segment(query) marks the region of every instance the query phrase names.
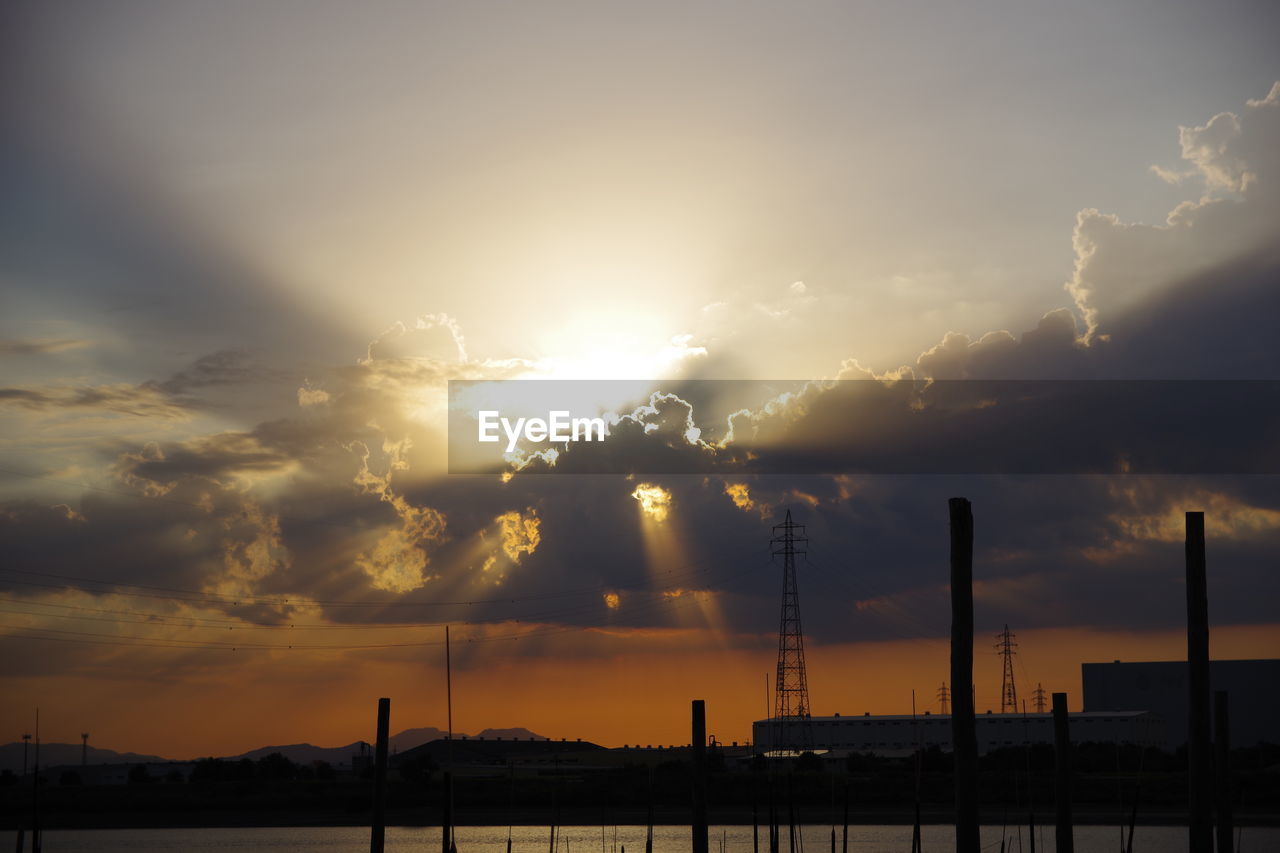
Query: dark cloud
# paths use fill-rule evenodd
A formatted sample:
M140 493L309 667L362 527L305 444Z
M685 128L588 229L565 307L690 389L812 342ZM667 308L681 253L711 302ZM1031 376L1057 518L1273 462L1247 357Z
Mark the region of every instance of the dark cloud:
M395 328L369 346L361 362L314 373L288 414L232 430L141 446L111 446L112 481L58 507L28 500L8 504L0 517L0 566L43 572L50 584L100 591L125 583L204 592L213 611L265 621L323 617L342 622L520 621L521 625L656 627L706 625L735 638L768 637L776 627L780 569L769 550L769 524L788 507L807 528L811 543L800 567L805 629L817 642L945 635L947 623L947 498L965 494L975 503L979 630L1088 626L1141 630L1174 627L1184 619L1180 525L1183 510L1205 509L1210 533L1211 598L1216 624L1271 623L1270 602L1280 598L1273 567L1280 536L1280 480L1272 476L944 476L948 460L976 466L982 455L1068 469L1080 454L1103 448L1104 470L1166 471L1191 448L1220 452L1212 472L1275 460L1272 386L1226 380L1276 380L1277 253L1254 242L1202 248L1205 262L1164 266L1159 256L1171 238L1088 213L1076 233L1090 253L1080 268L1077 309L1089 305L1088 316L1052 310L1024 334L950 335L893 378L779 384L760 400L684 380L620 420L608 442L575 447L511 476L446 476L441 410L447 379L510 377L524 365L469 360L456 327L440 318ZM237 351L218 351L163 380L136 386L9 388L0 399L28 410L83 408L179 417L194 395L259 381L263 371ZM1236 197L1181 210L1200 242L1231 230L1210 218L1254 216L1250 234L1277 227L1263 196L1272 169L1222 170ZM1172 379L1212 380L1227 397L1194 399L1189 411L1174 411L1142 390ZM645 486L670 496L665 520L648 516L634 494ZM821 473L843 451L850 469L933 472L895 477ZM25 575L0 572L0 586L15 596L44 595ZM1148 265L1161 271L1129 298L1111 290ZM1235 393L1254 421L1233 420L1222 403ZM1246 145L1240 157L1275 157L1275 149ZM601 476L600 470L701 472ZM576 476L533 476L551 466ZM842 377L871 376L850 362ZM1245 138L1263 106L1238 131ZM163 597L138 607L170 607Z
M187 367L177 372L165 380L150 384L166 393L179 396L207 388L243 385L256 381L283 379L286 374L252 362L248 353L234 350L223 350L200 357Z
M0 340L0 356L16 356L35 355L60 352L85 347L90 343L84 340L63 338L41 338L39 339L18 339Z
M185 419L190 416L190 405L155 386L143 385L114 384L84 387L0 388L0 403L6 403L34 411L49 411L71 409L97 410L146 418Z

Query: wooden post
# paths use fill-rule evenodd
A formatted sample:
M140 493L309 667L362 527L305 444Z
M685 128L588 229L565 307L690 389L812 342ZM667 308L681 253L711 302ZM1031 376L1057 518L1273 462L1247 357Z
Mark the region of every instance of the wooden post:
M704 700L693 700L691 705L692 721L693 795L692 846L693 853L709 853L708 821L706 795L706 733L705 704Z
M774 779L771 773L769 780L769 821L770 825L769 834L769 853L780 853L779 849L780 845L779 832L779 819L775 793Z
M648 822L646 836L645 853L653 853L654 802L653 769L652 764L649 768L649 777L648 792L649 796L648 807Z
M788 853L798 853L797 840L796 833L797 827L793 775L788 772L788 801L789 823L789 842Z
M1212 775L1210 741L1210 705L1209 638L1204 527L1204 512L1187 512L1185 541L1189 699L1188 716L1189 849L1190 853L1212 853L1213 843L1212 820Z
M759 849L758 828L758 793L756 784L753 781L752 790L752 826L753 830L752 843L753 841L752 849L753 853L760 853Z
M1234 830L1230 762L1229 711L1228 692L1217 690L1214 694L1214 721L1215 735L1214 739L1217 806L1217 819L1216 832L1218 853L1233 853L1233 834Z
M846 781L845 792L842 839L842 853L848 853L848 836L849 814L849 785Z
M1052 693L1052 711L1054 731L1055 757L1056 853L1073 853L1073 837L1071 795L1071 747L1066 693Z
M953 498L949 500L951 551L951 592L952 614L951 639L951 679L953 685L973 684L973 608L972 585L973 518L970 502L964 498ZM961 689L954 691L952 699L952 729L954 768L956 841L956 853L979 853L980 845L977 789L977 747L973 696L972 692Z
M371 835L371 853L383 853L385 842L385 793L386 785L390 699L385 697L378 700L376 748L375 757L373 819Z
M453 820L453 780L451 771L446 770L443 774L442 838L442 853L451 853L453 844L452 830ZM552 833L554 839L555 827L553 822Z

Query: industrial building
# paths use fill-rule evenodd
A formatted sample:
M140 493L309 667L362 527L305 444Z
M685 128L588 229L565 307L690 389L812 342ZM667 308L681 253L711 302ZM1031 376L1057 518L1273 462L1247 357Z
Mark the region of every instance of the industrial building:
M1151 710L1165 720L1166 748L1175 749L1187 743L1188 725L1188 666L1186 661L1124 662L1118 660L1111 663L1082 663L1083 705L1086 712L1117 708ZM1280 659L1256 659L1252 660L1216 660L1210 662L1210 685L1212 691L1226 691L1229 696L1230 735L1232 747L1251 747L1263 742L1280 743Z
M817 716L787 724L796 727L808 725L814 750L894 755L934 746L951 751L951 715L926 714L914 717L907 715ZM1155 713L1140 711L1075 712L1068 715L1070 736L1073 743L1099 742L1131 744L1160 747L1165 741L1164 721ZM988 713L976 716L976 731L979 752L984 754L1000 748L1040 743L1052 744L1054 739L1052 713L1011 714ZM753 722L753 738L758 750L769 752L779 731L775 720ZM799 743L807 739L793 732L784 732L780 739L783 744Z

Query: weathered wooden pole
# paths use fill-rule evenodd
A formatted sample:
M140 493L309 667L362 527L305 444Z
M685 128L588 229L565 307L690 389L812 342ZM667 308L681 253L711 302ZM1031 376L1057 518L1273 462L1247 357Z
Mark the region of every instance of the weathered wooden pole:
M1233 836L1234 828L1231 785L1229 719L1229 700L1227 691L1216 691L1214 695L1215 761L1217 816L1216 832L1218 853L1233 853Z
M706 725L704 700L693 700L691 709L692 713L692 733L693 785L692 798L693 802L692 839L692 853L709 853L708 821L706 795Z
M769 820L770 824L769 837L769 853L779 853L780 842L779 831L779 817L776 800L774 781L771 773L769 780Z
M32 853L41 853L42 843L39 805L40 783L40 746L39 709L37 706L36 711L35 743L33 776L32 807L33 816L32 820L31 849Z
M1055 755L1056 853L1073 853L1073 837L1071 795L1071 747L1066 693L1052 693L1052 710L1054 733Z
M758 793L756 784L753 781L752 792L752 827L753 831L752 840L753 844L752 847L753 853L760 853L759 849L758 828Z
M973 611L972 578L973 520L970 502L964 498L953 498L949 500L951 552L951 593L952 615L951 638L951 677L953 685L973 684ZM972 692L961 689L954 691L952 699L952 727L955 799L956 853L980 853L980 844L977 787L977 747L973 696Z
M648 798L648 819L646 836L645 853L653 853L654 802L653 769L651 765L649 769Z
M371 853L383 853L385 844L385 803L389 728L390 698L383 697L378 700L376 749L375 754L373 819L371 834Z
M849 785L846 781L845 790L842 838L842 853L848 853L848 836L849 814Z
M797 825L793 777L790 772L788 775L788 803L789 825L789 842L788 853L800 853L797 844Z
M1188 511L1186 515L1186 536L1185 540L1189 700L1188 711L1189 728L1188 737L1189 826L1189 853L1212 853L1213 843L1212 818L1212 775L1210 743L1210 703L1209 638L1204 523L1204 513Z
M451 771L447 770L443 772L443 785L442 826L442 853L451 853L453 842L452 833L453 819L453 780ZM553 837L555 829L553 822Z

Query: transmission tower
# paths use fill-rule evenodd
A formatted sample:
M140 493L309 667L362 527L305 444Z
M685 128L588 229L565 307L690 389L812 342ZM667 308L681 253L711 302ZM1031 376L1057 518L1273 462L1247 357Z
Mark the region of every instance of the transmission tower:
M941 710L941 714L945 715L949 714L950 693L944 681L941 685L936 695L937 700L940 702Z
M1037 686L1032 695L1034 705L1037 713L1045 713L1047 704L1046 695L1041 684L1037 683Z
M82 741L82 755L81 766L83 767L87 765L87 741L89 737L89 733L81 733Z
M996 635L998 641L995 645L995 649L1003 656L1003 669L1001 699L1001 713L1018 713L1019 707L1017 699L1013 668L1013 658L1017 644L1014 640L1015 634L1011 632L1006 624L1003 631Z
M804 547L807 543L804 526L793 522L788 509L783 523L773 526L772 555L783 557L783 585L775 688L773 745L775 749L813 749L813 739L810 721L810 708L796 576L795 556L806 553Z

